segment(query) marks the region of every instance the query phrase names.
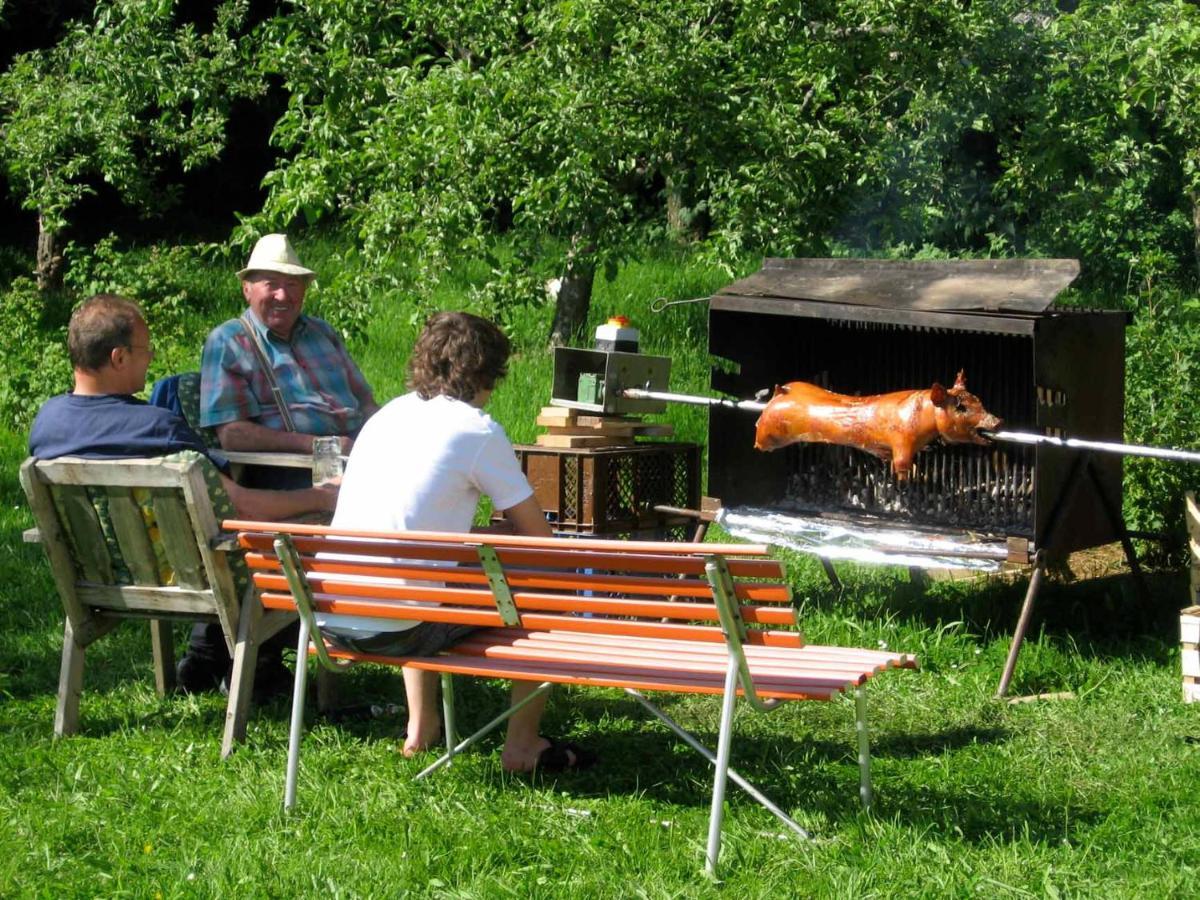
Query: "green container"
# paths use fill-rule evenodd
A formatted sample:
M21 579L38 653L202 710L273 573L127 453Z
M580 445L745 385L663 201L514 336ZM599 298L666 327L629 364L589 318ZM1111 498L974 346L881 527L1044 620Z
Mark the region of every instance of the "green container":
M577 402L602 406L604 402L604 377L602 373L580 373L577 390Z

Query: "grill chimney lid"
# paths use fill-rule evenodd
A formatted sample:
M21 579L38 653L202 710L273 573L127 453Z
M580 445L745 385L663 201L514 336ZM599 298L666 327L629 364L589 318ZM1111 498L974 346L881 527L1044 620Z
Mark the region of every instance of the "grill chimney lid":
M1003 313L1034 315L1045 313L1056 298L1079 274L1078 259L924 260L916 261L894 260L809 258L766 258L760 270L721 289L712 299L712 308L720 309L722 297L800 300L904 310Z

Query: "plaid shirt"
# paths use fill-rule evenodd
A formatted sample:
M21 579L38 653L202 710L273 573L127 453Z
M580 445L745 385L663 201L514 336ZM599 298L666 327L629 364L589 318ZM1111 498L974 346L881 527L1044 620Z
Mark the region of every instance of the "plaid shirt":
M251 313L246 317L261 337L297 432L318 435L355 435L365 421L364 408L375 405L372 391L335 330L321 319L303 315L297 321L290 342L273 334ZM252 420L268 428L286 430L252 342L238 319L225 322L210 333L203 348L201 368L201 426L212 427L239 420Z

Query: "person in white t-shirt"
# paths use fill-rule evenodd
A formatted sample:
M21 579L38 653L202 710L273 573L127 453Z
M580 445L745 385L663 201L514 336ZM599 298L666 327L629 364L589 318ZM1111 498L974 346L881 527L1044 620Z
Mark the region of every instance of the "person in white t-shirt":
M366 422L352 449L341 484L333 526L358 530L470 532L480 495L486 494L518 534L548 538L553 535L502 427L482 410L499 379L505 375L510 348L507 337L492 322L464 312L440 312L431 317L415 346L409 365L410 392L389 402ZM317 619L328 639L354 651L397 656L432 655L474 631L472 626L326 615ZM581 767L595 760L593 755L572 743L546 739L538 730L546 699L543 694L509 718L502 764L509 771L556 770ZM436 673L403 668L409 715L404 751L407 757L438 742L441 730ZM521 682L513 686L514 704L535 690L533 684Z

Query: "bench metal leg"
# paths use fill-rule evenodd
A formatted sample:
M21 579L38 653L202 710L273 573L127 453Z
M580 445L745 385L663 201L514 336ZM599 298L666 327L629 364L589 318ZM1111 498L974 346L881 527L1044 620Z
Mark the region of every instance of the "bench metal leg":
M855 693L856 727L858 746L858 759L860 770L860 796L864 809L869 812L872 804L872 789L870 775L870 760L869 737L866 718L866 703L865 694L862 688L856 688Z
M636 690L631 688L624 688L625 692L633 697L668 727L682 740L712 764L716 764L716 756L690 733ZM734 769L728 767L727 772L729 779L780 820L791 830L801 838L807 840L811 839L809 833Z
M723 806L726 786L732 735L733 714L735 709L738 674L739 670L736 658L731 655L728 663L725 681L717 751L715 763L715 771L706 854L706 872L711 876L715 876L721 841L721 830L723 822Z
M453 756L462 752L502 724L514 714L530 702L548 691L553 685L549 682L543 682L539 687L518 703L511 706L480 729L454 746L445 754L417 775L416 780L422 779L448 764Z
M306 690L309 629L305 617L300 617L297 657L292 706L285 787L284 808L289 809L294 807L300 744L303 725L304 705Z
M455 745L457 741L453 679L451 673L442 673L441 677L444 729L448 760L447 765L450 765L455 754Z

